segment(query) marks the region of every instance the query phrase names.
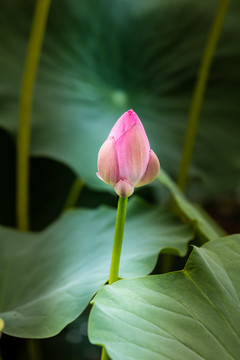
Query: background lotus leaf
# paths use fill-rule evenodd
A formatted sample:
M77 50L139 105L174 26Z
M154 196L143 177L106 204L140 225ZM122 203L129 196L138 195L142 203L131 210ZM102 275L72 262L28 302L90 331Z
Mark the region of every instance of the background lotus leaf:
M84 209L68 211L55 223L40 233L25 233L0 227L0 249L1 257L0 280L0 316L5 321L4 333L14 336L22 337L39 338L53 336L59 332L69 323L79 316L88 304L91 298L108 279L109 274L116 213L114 209L106 207L101 207L95 210ZM193 236L192 226L183 224L165 209L149 205L135 197L129 204L119 275L123 277L136 277L148 274L152 271L155 265L160 251L169 247L169 252L184 256L187 251L187 243Z
M101 189L105 186L95 177L97 152L115 122L122 112L132 108L138 113L145 127L153 149L158 155L163 166L170 174L175 175L178 169L189 107L199 65L218 1L203 0L197 4L194 0L170 1L119 1L91 0L79 2L72 0L52 0L35 89L32 122L31 154L53 158L65 163L90 186ZM234 188L240 179L239 140L240 122L239 95L240 73L239 69L240 49L238 45L240 40L239 1L233 0L230 4L212 68L205 97L190 176L199 185L195 188L198 194L204 189L204 194L214 194ZM0 111L0 125L15 134L17 127L19 93L34 3L29 0L8 2L1 0L0 29L0 66L3 70L0 76L0 89L2 100Z

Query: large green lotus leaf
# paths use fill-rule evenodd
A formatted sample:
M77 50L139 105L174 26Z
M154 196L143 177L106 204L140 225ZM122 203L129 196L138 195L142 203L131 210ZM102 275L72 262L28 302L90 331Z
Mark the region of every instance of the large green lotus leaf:
M161 169L157 178L159 182L167 187L171 193L177 207L175 210L180 216L184 221L190 222L194 224L197 230L203 237L204 241L214 240L219 237L227 234L224 231L201 207L196 204L190 202L185 195L179 188L177 185L168 175L163 169Z
M153 149L157 153L164 168L171 174L176 174L179 165L189 107L199 65L218 0L196 2L195 0L153 0L149 1L139 0L126 1L86 0L79 2L72 0L52 0L35 89L32 120L31 154L51 157L67 164L90 186L100 188L106 186L95 177L97 153L115 122L122 112L132 108L138 113L144 124ZM204 186L213 193L233 188L239 180L240 170L239 151L240 112L238 92L240 81L239 63L240 59L240 2L232 0L229 7L207 88L190 175L192 179L200 181L199 190ZM16 134L17 124L19 92L34 4L33 0L0 0L1 7L0 20L0 90L1 94L0 125Z
M1 227L0 232L0 289L0 315L5 323L4 332L14 336L40 338L55 335L82 312L89 302L91 298L108 279L113 241L116 213L115 209L104 207L94 210L79 209L66 212L60 219L47 229L39 233L24 233ZM170 213L160 207L151 206L139 199L134 198L129 204L119 275L126 278L146 275L152 271L156 263L159 251L170 247L169 251L182 256L186 254L188 241L194 236L191 226L183 224Z
M135 279L121 280L110 286L105 286L96 296L93 300L94 304L90 317L89 334L91 342L105 346L112 360L165 360L169 359L187 360L185 359L198 360L202 359L211 360L215 359L228 360L239 359L240 349L240 284L239 280L240 264L240 235L236 235L210 242L201 248L194 248L184 270L162 275L151 276Z

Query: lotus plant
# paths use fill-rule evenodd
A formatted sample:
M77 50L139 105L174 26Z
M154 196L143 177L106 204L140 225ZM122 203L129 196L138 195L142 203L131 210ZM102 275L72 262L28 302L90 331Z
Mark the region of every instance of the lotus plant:
M128 197L132 195L135 187L143 186L152 182L158 175L160 168L160 164L156 155L150 148L149 142L143 126L137 114L132 110L127 110L118 120L113 127L107 139L100 148L98 155L98 171L97 175L100 179L114 188L119 197L114 239L109 280L110 285L118 280L118 275L126 214L127 204ZM101 359L105 360L109 359L108 355L104 347Z

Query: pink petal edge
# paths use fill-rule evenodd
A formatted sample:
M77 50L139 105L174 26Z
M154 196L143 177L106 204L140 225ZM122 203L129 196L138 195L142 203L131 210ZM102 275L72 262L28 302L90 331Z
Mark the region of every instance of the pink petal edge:
M136 185L136 187L138 187L146 185L152 182L157 176L160 170L160 164L157 156L156 155L153 151L154 150L150 150L149 155L149 160L145 173Z
M119 179L119 171L117 155L115 145L115 141L113 137L110 137L104 142L99 151L98 156L98 171L100 176L103 181L110 185L114 186L117 182Z
M96 174L98 178L104 182L104 181L100 175L98 171Z

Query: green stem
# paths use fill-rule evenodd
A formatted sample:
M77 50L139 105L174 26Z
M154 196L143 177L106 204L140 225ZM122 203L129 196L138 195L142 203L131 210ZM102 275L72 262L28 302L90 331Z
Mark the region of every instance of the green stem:
M29 228L28 210L29 204L28 194L29 184L29 158L30 126L33 91L36 75L45 30L50 0L37 0L32 25L28 47L22 82L20 98L19 121L19 127L17 137L17 174L16 203L16 211L17 225L20 230L25 231Z
M29 360L40 360L41 358L39 344L36 339L27 339L27 346L28 356Z
M113 246L111 264L110 270L109 285L110 285L116 281L118 280L118 275L120 259L121 253L123 236L124 230L124 226L126 217L126 213L127 205L128 198L119 197L118 205L116 222L115 229L114 241Z
M102 349L101 360L109 360L110 359L104 347Z
M169 254L164 254L163 259L162 257L161 269L161 273L166 273L171 271L172 270L173 260L173 256Z
M178 182L179 187L183 190L186 188L187 179L187 175L191 160L196 136L200 113L202 107L203 99L206 87L209 74L210 67L215 53L217 44L220 34L222 27L229 2L229 0L220 0L214 19L209 35L199 70L197 79L195 87L193 94L192 101L188 118L188 121L183 150L181 161L179 169Z
M110 271L109 284L110 285L116 281L118 280L118 276L120 260L121 253L124 228L126 216L127 204L128 198L119 197L118 204L117 215L116 219L115 232L112 253L112 255ZM108 360L110 359L104 347L103 347L102 351L101 360Z
M66 210L70 208L74 207L78 199L82 189L84 185L83 181L79 178L76 178L74 181L72 186L68 195L63 209Z

